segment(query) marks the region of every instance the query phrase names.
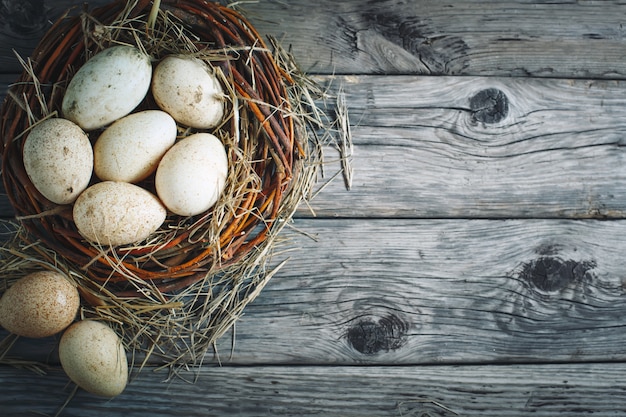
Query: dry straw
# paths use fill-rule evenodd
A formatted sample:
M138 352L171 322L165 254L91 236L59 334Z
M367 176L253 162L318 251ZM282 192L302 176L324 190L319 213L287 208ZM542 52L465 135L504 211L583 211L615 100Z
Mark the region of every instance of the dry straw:
M81 316L107 321L122 336L136 363L144 364L148 358L170 367L199 365L221 336L228 331L283 263L271 257L288 246L279 232L290 223L298 205L309 201L321 173L324 146L339 137L337 148L352 152L344 101L335 101L297 67L292 57L271 37L268 45L243 16L232 8L199 0L117 1L100 8L60 18L41 41L30 60L22 60L24 73L11 89L0 114L4 186L19 219L11 240L0 250L0 292L25 273L43 268L63 271L78 287L83 299ZM98 51L116 44L132 45L144 50L156 61L169 54L186 53L210 62L227 88L228 117L214 133L226 144L231 163L226 189L220 201L207 213L189 218L171 215L157 232L138 245L112 248L86 242L78 233L71 219L71 207L52 204L39 194L25 174L20 149L29 129L43 119L60 116L60 104L65 87L78 68ZM6 352L12 340L7 339L1 347L0 361L9 362ZM140 108L154 108L149 95ZM347 183L351 177L346 159L343 167ZM180 138L195 132L190 129L179 129ZM142 185L150 190L153 185L148 181ZM98 132L89 134L93 141Z

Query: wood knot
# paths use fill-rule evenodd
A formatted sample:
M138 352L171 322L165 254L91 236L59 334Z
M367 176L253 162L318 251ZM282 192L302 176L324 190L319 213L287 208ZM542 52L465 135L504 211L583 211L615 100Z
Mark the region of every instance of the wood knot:
M348 341L353 348L359 352L366 355L373 355L383 351L396 350L403 346L406 341L406 335L408 331L409 324L392 314L381 318L377 321L371 318L362 318L348 330L347 335Z
M480 91L471 98L469 103L472 114L472 122L474 123L481 122L479 123L491 124L498 123L507 117L509 109L508 98L501 90L494 88L489 88Z
M554 292L562 290L572 283L582 280L585 275L596 266L593 262L581 262L570 260L564 260L554 257L542 257L524 264L520 274L520 278L525 280L538 289L545 292Z

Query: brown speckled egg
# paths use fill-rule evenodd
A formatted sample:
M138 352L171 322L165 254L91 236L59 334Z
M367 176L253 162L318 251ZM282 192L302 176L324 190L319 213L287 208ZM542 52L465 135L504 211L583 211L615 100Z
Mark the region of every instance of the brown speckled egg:
M52 271L39 271L27 275L18 280L5 292L0 300L0 325L10 332L25 337L38 338L50 336L60 332L70 325L77 313L81 301L76 287L60 273Z
M118 395L125 389L128 378L128 366L126 353L122 341L112 329L105 323L93 320L82 320L71 325L64 333L59 344L59 357L62 367L68 376L80 387L87 391L100 396L111 397Z

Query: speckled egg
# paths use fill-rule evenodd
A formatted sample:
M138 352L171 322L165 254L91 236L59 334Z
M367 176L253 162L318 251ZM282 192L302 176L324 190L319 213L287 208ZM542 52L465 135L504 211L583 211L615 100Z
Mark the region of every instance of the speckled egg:
M79 294L75 286L61 273L53 271L39 271L27 275L18 280L5 292L0 300L0 325L12 333L25 337L38 338L50 336L60 332L70 325L77 313L80 302Z
M86 189L75 202L73 209L73 219L78 230L87 240L105 246L116 246L139 242L145 239L159 228L166 218L166 209L155 195L136 185L124 182L104 181L93 185Z
M103 50L91 58L78 70L69 83L62 101L62 113L65 118L73 121L87 131L103 127L128 114L143 100L150 87L152 68L150 57L137 48L125 45L118 45Z
M44 197L57 204L71 204L88 185L92 175L93 165L93 150L89 139L84 131L76 124L68 120L60 118L49 118L34 126L24 142L23 151L24 167L28 176L35 187Z
M224 91L213 69L202 60L193 57L172 55L163 59L156 67L153 75L151 87L154 98L159 107L170 114L178 122L187 126L203 129L212 128L216 126L222 121L225 110L225 98Z
M121 340L113 330L105 323L93 320L82 320L71 325L64 333L59 344L59 358L63 369L73 382L83 389L94 394L106 397L113 397L118 395L125 389L128 379L128 362L124 346Z

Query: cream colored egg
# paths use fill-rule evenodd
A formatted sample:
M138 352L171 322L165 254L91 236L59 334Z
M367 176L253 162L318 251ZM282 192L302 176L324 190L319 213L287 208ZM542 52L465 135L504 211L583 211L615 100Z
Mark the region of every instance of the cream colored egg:
M78 70L69 83L62 101L62 112L65 118L73 121L87 131L103 127L128 114L143 100L149 90L152 74L152 69L150 57L135 47L119 45L105 49L92 57Z
M73 216L76 227L83 237L90 241L105 246L112 246L123 245L140 242L157 230L166 218L166 210L156 196L141 187L129 183L121 182L105 181L91 186L84 191L75 202L73 210Z
M39 271L24 276L7 289L0 300L0 325L10 332L25 337L38 338L50 336L60 332L72 323L78 311L80 300L76 287L61 273L52 271Z
M37 190L49 200L57 204L71 204L88 185L92 175L93 165L93 150L87 135L80 127L71 121L60 118L49 118L34 126L24 142L23 151L23 159L26 173Z
M141 181L154 172L161 158L165 153L175 142L177 132L176 123L172 117L165 112L157 110L148 110L131 114L116 121L101 134L94 146L94 167L95 173L101 180L120 181L133 183Z
M170 114L178 122L184 125L196 128L205 129L217 126L221 121L224 115L225 102L223 89L213 70L203 61L196 58L171 55L163 59L155 68L152 81L152 93L159 107Z
M189 136L176 143L164 156L158 166L155 178L155 183L158 196L166 207L174 213L183 216L190 216L200 214L212 207L218 200L224 189L228 172L228 158L223 144L217 137L208 133L198 133Z
M73 324L64 332L59 344L59 358L63 369L73 382L83 389L94 394L106 397L113 397L122 393L128 383L128 362L125 349L121 340L113 330L105 323L92 320L83 320Z

